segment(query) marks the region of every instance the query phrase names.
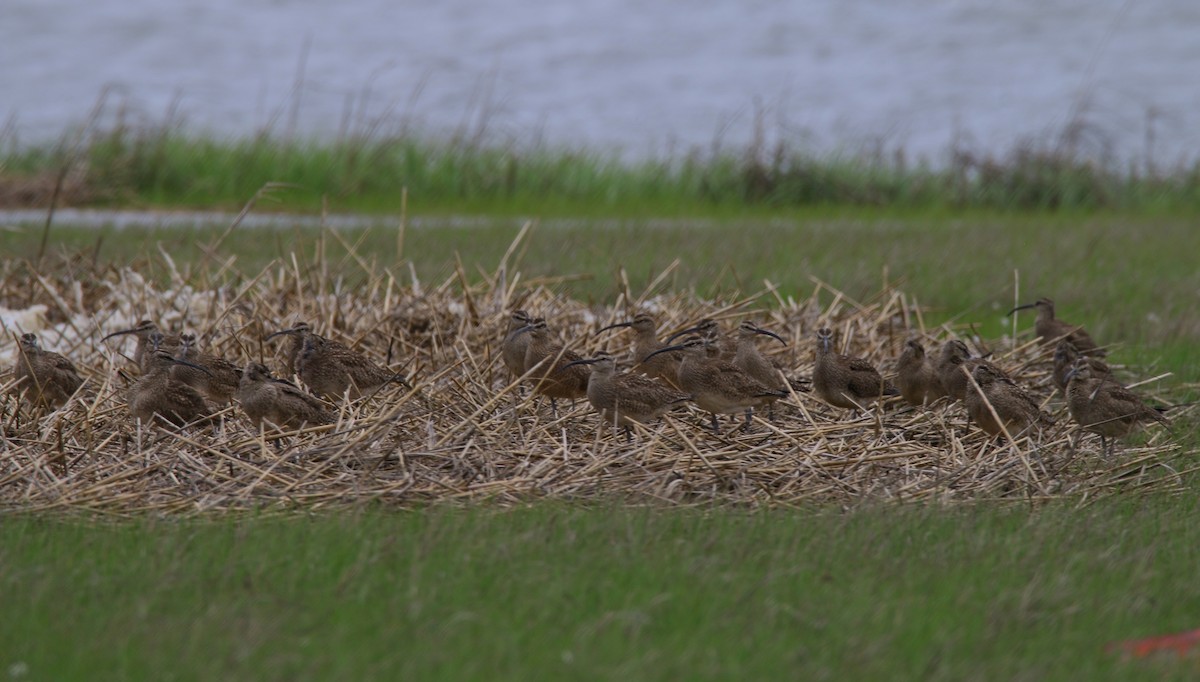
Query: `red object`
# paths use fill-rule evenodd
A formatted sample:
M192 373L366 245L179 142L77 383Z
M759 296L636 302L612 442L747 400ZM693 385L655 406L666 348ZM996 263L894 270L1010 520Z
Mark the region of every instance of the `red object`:
M1137 658L1142 658L1160 652L1172 652L1181 657L1187 654L1200 643L1200 629L1190 631L1141 639L1110 643L1105 647L1109 652L1118 649Z

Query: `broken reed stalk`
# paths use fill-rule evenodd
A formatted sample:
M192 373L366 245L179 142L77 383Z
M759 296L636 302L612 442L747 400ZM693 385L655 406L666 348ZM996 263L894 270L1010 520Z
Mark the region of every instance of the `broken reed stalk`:
M918 304L895 289L857 302L822 281L803 299L780 296L768 282L764 290L711 301L687 292L659 292L675 262L642 292L628 292L617 308L580 302L508 270L532 226L526 224L496 269L472 283L461 262L439 286L399 286L402 277L355 252L340 272L300 255L247 275L224 263L218 271L171 272L168 284L158 285L141 275L164 262L81 271L75 258L44 262L38 284L53 303L49 346L67 349L89 383L65 407L50 414L6 397L0 404L0 510L194 514L241 510L322 509L372 503L409 507L436 502L517 504L545 498L682 505L797 506L816 504L859 505L871 500L955 502L999 499L1029 505L1067 496L1083 503L1131 491L1180 491L1191 465L1171 466L1188 454L1162 429L1152 429L1143 445L1125 447L1115 460L1073 443L1060 400L1051 399L1051 362L1036 343L995 342L994 362L1020 370L1019 380L1061 417L1036 445L1026 439L1000 448L966 420L962 407L941 403L927 409L889 407L852 421L803 392L777 404L773 423L756 417L752 431L715 435L705 429L707 415L684 407L657 423L635 427L631 444L581 401L551 420L548 403L523 384L511 384L497 355L512 306L516 305L548 319L569 348L587 356L607 348L629 365L627 337L592 334L600 326L643 310L658 316L661 330L679 330L706 316L726 321L745 316L785 337L789 346L763 348L795 377L812 374L812 331L827 324L841 330L849 352L874 359L885 371L895 362ZM298 320L381 361L393 349L392 369L408 372L412 388L391 387L357 402L337 406L337 423L288 433L256 429L233 408L220 426L172 431L135 425L124 407L124 392L135 373L121 353L123 341L98 342L103 333L144 317L166 328L199 332L209 351L240 363L264 360L282 375L282 344L260 340ZM0 342L0 363L9 366L16 344L7 333ZM0 260L0 276L29 265ZM772 307L754 308L765 296Z

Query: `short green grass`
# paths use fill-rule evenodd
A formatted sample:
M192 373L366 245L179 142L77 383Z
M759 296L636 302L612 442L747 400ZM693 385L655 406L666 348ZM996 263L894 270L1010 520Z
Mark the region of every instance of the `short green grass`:
M795 679L1058 680L1195 679L1197 661L1128 661L1104 651L1105 643L1200 627L1199 530L1195 500L1150 498L1119 501L1079 510L1057 505L1037 511L988 507L778 511L581 508L551 504L509 510L436 508L416 512L196 520L145 519L115 523L10 516L0 526L0 667L13 679Z

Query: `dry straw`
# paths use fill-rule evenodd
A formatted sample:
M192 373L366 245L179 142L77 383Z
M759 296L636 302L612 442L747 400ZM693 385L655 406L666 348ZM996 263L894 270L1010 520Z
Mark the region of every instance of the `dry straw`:
M371 503L411 507L437 501L515 504L539 499L606 500L677 505L855 505L872 501L1010 501L1032 504L1065 496L1082 503L1128 491L1182 490L1188 456L1164 429L1152 429L1144 442L1104 459L1092 437L1080 438L1050 387L1050 358L1033 342L992 341L993 361L1015 371L1058 417L1058 426L1036 437L996 443L968 423L962 406L938 405L925 410L891 406L855 419L802 393L776 406L774 423L756 417L752 431L705 432L706 415L685 408L636 433L630 444L582 402L552 418L548 404L509 380L498 354L510 310L518 306L548 319L569 347L585 355L605 348L626 357L627 336L593 332L644 309L658 316L663 331L676 331L705 316L725 321L746 315L787 339L787 347L763 347L799 378L811 374L814 330L833 327L845 349L889 369L911 333L932 345L955 334L950 328L924 331L917 303L891 288L860 302L820 282L801 300L783 296L769 284L755 295L712 302L687 292L661 293L675 263L638 296L627 287L611 305L590 305L555 293L555 280L527 281L511 270L524 230L495 270L468 276L461 262L444 282L431 286L373 265L346 242L347 268L324 260L324 236L312 261L296 256L255 273L241 273L215 251L204 269L184 272L164 253L133 268L101 267L84 257L48 259L35 274L31 263L2 261L0 303L12 309L40 302L50 309L42 345L70 356L89 381L66 407L48 414L5 395L0 443L0 507L6 510L195 513L213 510L325 508ZM299 320L412 376L412 389L398 386L338 409L338 423L286 434L256 431L234 407L220 426L173 431L137 425L129 416L123 400L135 371L123 354L132 352L132 340L99 343L104 334L141 318L151 318L165 328L196 330L209 351L243 364L254 359L282 368L281 346L263 338ZM15 344L11 328L0 342L0 357L11 357Z

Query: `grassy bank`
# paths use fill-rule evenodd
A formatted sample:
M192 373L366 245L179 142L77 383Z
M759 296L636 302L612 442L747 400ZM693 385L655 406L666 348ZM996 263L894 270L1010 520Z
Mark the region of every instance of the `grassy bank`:
M508 215L533 212L545 216L642 216L768 213L813 207L878 207L927 211L994 210L1075 211L1114 210L1176 214L1200 208L1200 168L1188 167L1152 172L1072 154L1070 144L1023 145L999 157L985 157L959 149L948 150L944 164L911 163L900 151L850 155L817 155L788 143L681 153L675 157L632 161L592 150L491 142L483 135L441 140L410 136L369 135L332 141L296 140L268 134L234 140L197 136L169 125L132 128L118 124L103 130L88 129L57 144L17 148L0 140L0 205L47 205L61 176L63 201L75 205L205 207L236 208L268 182L290 184L289 209L313 212L326 205L337 211L398 212L403 187L423 213Z
M548 505L504 511L437 508L418 513L175 522L147 519L112 525L17 517L0 524L2 665L34 679L364 679L368 678L471 679L968 679L1191 679L1196 662L1126 660L1103 651L1107 642L1196 628L1200 591L1194 578L1200 544L1195 502L1149 497L1082 509L912 508L863 509L851 514L574 508Z

